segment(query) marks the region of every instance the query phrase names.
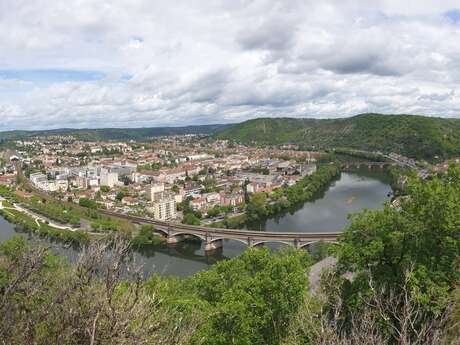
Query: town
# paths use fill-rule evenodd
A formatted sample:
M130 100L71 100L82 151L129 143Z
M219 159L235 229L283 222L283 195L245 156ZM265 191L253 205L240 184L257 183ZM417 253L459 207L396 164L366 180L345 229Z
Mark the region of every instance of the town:
M290 144L267 148L254 148L232 143L227 140L210 140L199 135L184 135L156 138L147 143L131 142L89 142L79 141L70 136L55 136L16 141L14 153L8 150L10 160L17 155L24 167L24 174L36 188L59 199L92 208L101 208L121 214L139 216L164 221L172 221L195 225L212 223L228 217L237 216L244 212L244 206L251 194L263 192L270 193L279 188L293 186L303 177L311 175L316 171L316 161L321 154L317 152L299 151L296 145ZM5 164L0 183L9 185L15 182L14 166Z

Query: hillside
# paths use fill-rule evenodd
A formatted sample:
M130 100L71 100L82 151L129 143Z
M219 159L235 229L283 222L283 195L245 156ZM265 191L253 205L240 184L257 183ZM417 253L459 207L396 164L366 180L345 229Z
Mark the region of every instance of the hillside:
M204 125L177 127L135 128L120 129L116 128L88 129L58 129L48 130L26 131L10 131L0 132L0 140L14 140L35 137L40 137L58 135L71 135L80 140L142 140L154 137L172 135L195 134L212 134L217 131L229 127L229 125L215 124L210 125Z
M219 139L229 139L248 144L280 144L290 142L294 142L305 148L313 148L322 149L342 147L366 150L378 150L388 152L396 152L410 157L430 159L437 155L441 157L451 157L460 154L460 119L450 119L408 115L361 114L353 117L341 119L305 119L283 118L261 118L247 121L221 131L216 134Z

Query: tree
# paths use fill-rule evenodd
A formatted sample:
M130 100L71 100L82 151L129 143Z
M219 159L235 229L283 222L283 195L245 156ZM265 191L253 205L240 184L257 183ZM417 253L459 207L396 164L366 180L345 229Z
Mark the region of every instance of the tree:
M122 191L121 191L117 193L115 199L120 202L121 202L124 197L125 197L125 193Z
M218 216L221 212L221 208L220 207L216 205L217 206L215 206L207 211L208 218L209 216L210 218Z
M123 182L125 186L127 186L131 183L132 183L131 179L126 175L121 177L121 181Z
M209 271L199 273L190 280L189 286L199 297L211 306L211 315L206 324L197 332L198 339L203 339L205 344L278 344L285 335L287 330L286 326L302 302L302 296L307 286L307 280L305 276L309 266L309 260L308 253L294 250L278 252L271 255L268 249L252 249L246 251L238 257L229 261L223 261L216 264Z
M247 204L246 211L247 216L249 221L253 221L261 219L267 216L268 215L267 202L267 195L264 193L256 193L251 196L249 203Z
M80 206L92 209L96 209L97 207L97 203L94 201L90 199L86 198L80 198L79 200L79 204Z
M157 242L159 238L158 236L154 234L154 226L152 225L142 225L139 230L136 236L132 239L131 243L135 246L140 247L146 245L153 244Z
M185 213L182 222L183 224L194 225L200 225L201 223L199 218L194 215L196 214L190 213Z
M405 283L422 308L423 312L435 317L443 313L448 304L450 293L459 281L460 275L458 268L460 264L460 166L451 166L446 176L436 177L429 181L413 179L409 182L407 189L408 196L401 201L401 209L397 210L387 205L381 211L365 211L353 216L351 225L341 237L341 244L337 252L339 260L337 273L354 272L353 282L343 281L343 295L347 297L344 302L350 310L360 308L368 302L366 297L372 296L375 290L368 282L371 276L376 288L384 288L388 291L398 291ZM418 331L422 325L414 325L413 333Z
M364 308L351 310L348 324L344 325L342 317L342 309L350 307L345 302L341 289L333 273L329 270L323 273L321 286L319 292L313 296L305 293L304 301L293 321L289 326L288 336L284 340L283 345L311 344L330 345L388 345L392 344L411 345L422 345L457 344L460 339L458 333L447 334L453 328L448 328L449 318L454 315L450 312L454 305L451 301L449 307L442 313L434 317L426 312L415 294L411 292L410 283L411 272L407 271L401 286L389 289L375 287L372 276L369 276L368 285L373 287L373 293L368 299L368 303Z
M166 304L158 297L161 284L149 284L149 291L145 289L140 268L132 266L129 261L129 248L128 243L117 237L113 243L96 242L86 248L74 266L70 266L41 247L29 248L23 237L16 237L0 245L0 338L4 344L35 344L39 345L54 344L90 344L94 345L111 344L189 344L201 319L197 311L192 318Z
M108 193L110 191L110 187L108 186L101 186L100 189L101 192L104 193Z

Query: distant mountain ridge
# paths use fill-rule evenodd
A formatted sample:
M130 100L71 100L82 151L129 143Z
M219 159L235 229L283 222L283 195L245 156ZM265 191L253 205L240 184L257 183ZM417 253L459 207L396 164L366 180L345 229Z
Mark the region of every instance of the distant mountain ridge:
M57 135L71 135L80 140L96 141L99 140L143 140L154 137L173 135L196 134L212 134L220 130L227 128L232 125L224 124L213 124L209 125L199 125L176 127L160 127L138 128L111 128L89 129L75 129L67 128L47 130L34 130L30 131L20 130L0 132L0 140L14 140Z
M174 127L130 128L72 129L62 129L27 131L10 131L0 132L0 141L23 139L55 135L71 135L80 140L144 140L154 137L171 135L200 134L211 135L219 139L226 139L246 144L276 145L293 142L305 149L317 149L348 148L375 151L394 152L415 158L421 158L430 160L434 157L447 158L460 155L460 119L453 119L412 115L361 114L352 117L329 119L295 118L259 118L236 124L217 124Z
M460 119L452 119L410 115L361 114L354 117L333 119L281 118L260 118L246 121L218 132L215 137L222 139L228 139L247 144L256 144L275 145L290 142L294 142L304 148L328 149L333 148L349 148L375 151L394 152L416 158L431 159L436 156L446 158L460 155Z

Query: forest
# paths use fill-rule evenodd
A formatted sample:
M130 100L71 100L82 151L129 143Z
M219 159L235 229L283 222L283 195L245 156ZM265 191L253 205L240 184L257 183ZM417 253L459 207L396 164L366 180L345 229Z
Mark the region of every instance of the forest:
M460 120L410 115L361 114L354 117L331 119L283 118L261 118L250 120L222 130L216 133L216 138L225 139L251 145L278 145L288 143L296 143L300 148L309 150L342 149L352 149L370 151L381 151L387 153L393 152L413 158L431 161L460 155Z

